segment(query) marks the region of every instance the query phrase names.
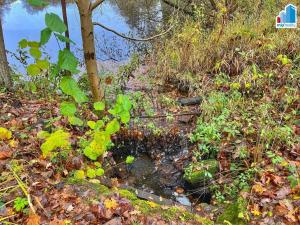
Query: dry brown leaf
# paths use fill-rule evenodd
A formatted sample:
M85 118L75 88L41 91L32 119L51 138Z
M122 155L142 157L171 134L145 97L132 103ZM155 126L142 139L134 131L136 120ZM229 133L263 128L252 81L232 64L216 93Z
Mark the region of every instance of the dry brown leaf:
M27 220L26 225L40 225L40 216L39 216L36 214L30 214Z
M2 150L4 151L0 151L0 160L4 160L10 158L12 154L12 151L8 150Z
M283 187L276 192L276 195L277 199L282 199L287 198L285 197L291 193L291 191L290 187L286 186L287 187Z

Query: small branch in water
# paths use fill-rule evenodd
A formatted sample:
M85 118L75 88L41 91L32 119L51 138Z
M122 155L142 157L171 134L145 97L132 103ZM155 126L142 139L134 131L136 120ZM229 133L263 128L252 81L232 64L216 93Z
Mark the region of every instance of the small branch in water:
M140 38L136 38L127 36L112 29L102 24L97 22L93 22L93 25L99 26L106 30L111 32L125 39L131 40L132 41L136 41L143 42L150 41L154 39L164 35L171 31L175 26L173 25L170 27L165 31L161 33L148 38L143 38L145 39Z

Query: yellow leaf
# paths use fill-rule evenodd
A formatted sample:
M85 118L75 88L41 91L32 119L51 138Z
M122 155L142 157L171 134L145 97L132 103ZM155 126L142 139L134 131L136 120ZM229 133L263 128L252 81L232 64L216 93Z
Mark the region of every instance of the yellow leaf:
M158 206L159 205L153 202L150 202L149 200L148 205L152 208L154 208Z
M251 211L254 216L260 216L261 213L257 210L253 210Z
M9 144L12 148L15 148L17 146L17 142L15 140L11 140L10 139Z
M118 204L115 199L106 199L104 202L105 207L108 209L114 209L118 207Z
M0 127L0 140L7 140L11 139L12 135L12 132L6 129L7 128Z
M265 190L264 186L263 188L262 185L258 183L258 184L253 185L252 190L253 188L253 191L259 194L262 194Z

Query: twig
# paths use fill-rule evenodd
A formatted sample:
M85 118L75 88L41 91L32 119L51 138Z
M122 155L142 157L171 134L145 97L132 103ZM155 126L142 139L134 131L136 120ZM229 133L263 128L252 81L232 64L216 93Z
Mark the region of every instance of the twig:
M2 189L0 189L0 192L4 191L17 187L19 185L15 185L7 187L6 187Z
M19 177L11 167L10 169L12 172L19 185L23 192L26 196L27 197L28 203L33 213L36 214L36 211L32 203L30 195L27 190L25 185Z
M167 30L161 33L148 38L143 38L145 39L140 38L136 38L127 36L112 29L98 22L93 22L93 25L99 26L106 30L111 32L125 39L131 40L132 41L136 41L143 42L150 41L154 39L164 35L171 31L175 26L174 25L169 27Z
M190 112L192 113L188 113L174 114L163 115L147 116L134 116L131 118L143 118L141 119L150 118L164 118L170 116L176 117L179 116L184 116L195 115L199 115L202 113L200 112Z
M91 4L91 11L92 11L97 8L100 4L101 4L106 0L95 0L94 3Z
M1 218L0 217L0 222L4 221L5 220L9 219L17 215L18 214L15 214L8 216Z

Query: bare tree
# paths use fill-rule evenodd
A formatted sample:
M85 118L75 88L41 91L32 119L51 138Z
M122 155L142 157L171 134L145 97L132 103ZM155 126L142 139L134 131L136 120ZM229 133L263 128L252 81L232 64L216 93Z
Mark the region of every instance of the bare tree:
M11 89L12 87L12 81L10 71L8 64L5 47L4 38L3 34L1 16L0 19L0 83L3 83L7 89Z

